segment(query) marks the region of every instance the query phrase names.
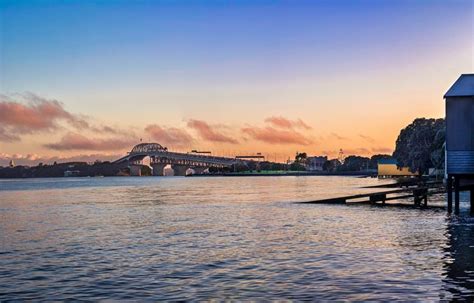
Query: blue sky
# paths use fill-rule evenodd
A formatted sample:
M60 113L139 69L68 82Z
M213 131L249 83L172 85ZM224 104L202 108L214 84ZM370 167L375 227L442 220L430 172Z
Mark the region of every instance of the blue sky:
M374 107L381 104L398 115L398 120L387 121L393 136L402 124L417 116L442 115L442 100L431 100L443 92L459 74L473 70L473 14L472 1L9 1L1 0L0 92L4 94L31 92L44 97L60 100L68 110L97 118L108 123L126 123L139 127L151 123L178 125L193 117L216 123L246 124L261 121L268 115L281 115L312 122L318 131L351 134L350 116L340 112L342 108L356 107L365 108L351 113L355 119L367 119L367 111L373 114ZM374 126L364 122L359 132L368 133ZM416 105L410 112L397 109L408 106L406 102Z

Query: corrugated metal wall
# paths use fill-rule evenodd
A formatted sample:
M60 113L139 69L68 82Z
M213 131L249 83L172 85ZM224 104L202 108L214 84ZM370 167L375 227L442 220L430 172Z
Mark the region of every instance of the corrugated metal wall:
M447 131L446 135L447 165L447 170L448 174L474 174L474 97L448 97L446 101L446 119Z
M447 158L448 174L474 174L474 151L448 151Z

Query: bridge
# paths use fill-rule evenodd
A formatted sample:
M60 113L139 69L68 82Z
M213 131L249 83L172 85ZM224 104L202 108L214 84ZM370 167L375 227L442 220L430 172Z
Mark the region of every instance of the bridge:
M193 169L197 173L202 173L206 169L212 167L221 168L228 167L238 163L246 163L246 161L239 159L227 157L218 157L205 154L183 153L169 151L167 148L157 143L142 143L133 147L129 153L123 157L113 162L114 163L128 163L130 169L131 175L140 175L143 158L150 157L150 165L153 170L153 175L158 176L162 176L164 171L164 167L170 164L176 175L184 176L189 168Z

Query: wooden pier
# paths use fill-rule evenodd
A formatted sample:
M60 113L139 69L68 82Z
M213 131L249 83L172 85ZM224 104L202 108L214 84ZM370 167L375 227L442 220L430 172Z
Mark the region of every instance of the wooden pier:
M474 215L474 178L471 176L466 176L448 175L447 182L446 190L448 201L448 213L453 213L453 191L454 193L454 213L459 215L460 211L460 192L465 191L470 191L470 211L471 215Z
M298 203L313 204L366 204L379 205L402 206L428 207L428 196L434 194L445 193L444 189L429 190L429 187L416 187L412 188L407 188L384 191L346 196L324 199L300 202ZM408 198L413 198L413 204L386 204L386 201L404 199Z

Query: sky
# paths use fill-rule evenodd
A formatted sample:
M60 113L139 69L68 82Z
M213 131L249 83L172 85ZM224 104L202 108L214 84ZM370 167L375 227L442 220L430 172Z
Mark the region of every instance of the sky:
M443 95L460 74L474 72L474 9L472 0L434 1L257 1L20 1L0 0L0 166L12 159L23 164L52 161L112 159L124 154L139 142L157 142L175 151L210 150L215 154L229 156L261 152L270 160L284 161L298 152L336 157L341 148L345 154L369 155L392 152L400 130L418 117L444 117Z

